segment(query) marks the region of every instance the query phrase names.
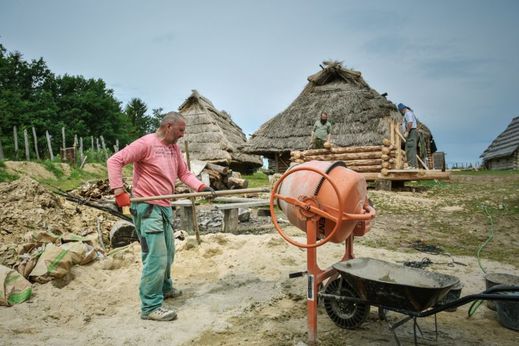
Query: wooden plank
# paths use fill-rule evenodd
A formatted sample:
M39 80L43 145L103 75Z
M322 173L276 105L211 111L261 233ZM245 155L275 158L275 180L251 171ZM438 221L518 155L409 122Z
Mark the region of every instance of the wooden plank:
M247 208L251 208L263 206L267 206L271 203L270 202L269 200L261 200L257 201L249 202L233 203L223 204L219 205L219 204L214 205L217 209L222 210L230 209Z

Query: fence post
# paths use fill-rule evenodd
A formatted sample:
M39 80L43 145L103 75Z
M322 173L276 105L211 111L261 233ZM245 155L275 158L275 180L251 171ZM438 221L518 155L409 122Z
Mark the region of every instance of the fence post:
M99 139L97 136L96 139L96 144L97 150L99 153L100 149Z
M13 126L14 143L15 151L15 160L18 160L18 155L19 149L18 144L17 127L15 126Z
M48 131L46 129L46 135L48 147L49 152L51 161L55 160L54 159L54 157L52 149L51 140L51 136L50 136Z
M94 138L95 137L91 136L91 150L94 151L95 151L94 142Z
M4 161L4 159L5 159L2 145L1 140L1 135L0 137L0 161Z
M34 125L32 128L32 131L34 139L34 144L36 156L36 157L39 162L40 158L38 148L36 132Z
M29 161L30 161L30 157L29 146L28 134L27 129L24 129L24 138L25 150L26 160Z
M65 134L65 127L62 127L62 147L65 152L66 145Z
M81 164L83 163L83 156L84 158L83 149L83 137L80 137L80 144L79 148L80 154L80 164L81 162L80 166L81 168Z

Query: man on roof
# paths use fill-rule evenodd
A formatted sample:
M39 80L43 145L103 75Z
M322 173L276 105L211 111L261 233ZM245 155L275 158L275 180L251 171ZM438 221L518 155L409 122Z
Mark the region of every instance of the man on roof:
M403 121L402 126L404 130L404 137L406 138L405 149L407 162L410 169L415 169L418 167L417 162L417 153L418 137L419 137L417 128L418 122L413 110L409 107L401 103L399 103L397 107L399 112L403 115Z
M332 125L328 120L328 114L323 111L320 116L320 119L316 121L313 127L311 138L311 144L314 149L320 149L324 148L324 142L330 142L331 134L331 129Z

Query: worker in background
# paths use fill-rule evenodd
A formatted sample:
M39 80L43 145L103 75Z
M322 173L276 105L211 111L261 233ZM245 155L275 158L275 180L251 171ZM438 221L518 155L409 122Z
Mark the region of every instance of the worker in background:
M316 121L313 127L311 138L311 144L314 149L320 149L324 148L324 142L330 142L331 133L331 129L332 125L328 120L328 114L325 112L321 112L320 119Z
M138 197L169 195L175 192L175 182L177 178L196 191L215 191L200 181L188 170L177 141L184 135L186 124L182 116L175 112L170 112L162 119L159 129L154 133L143 136L109 158L107 163L109 182L116 199L116 204L120 207L127 207L131 205L131 211L142 251L142 261L143 265L139 291L141 303L141 318L146 320L169 321L178 317L176 312L163 306L164 299L178 297L182 292L178 289L173 287L173 281L171 277L171 269L174 258L175 248L172 223L173 215L170 201L166 199L155 200L139 203L130 203L130 196L123 186L122 170L125 165L133 163L133 196Z
M406 157L409 169L415 169L418 167L417 162L417 155L418 133L417 127L418 123L417 119L414 113L411 108L401 103L399 103L397 107L399 111L403 116L403 121L402 126L404 130L404 136L406 140L405 147Z

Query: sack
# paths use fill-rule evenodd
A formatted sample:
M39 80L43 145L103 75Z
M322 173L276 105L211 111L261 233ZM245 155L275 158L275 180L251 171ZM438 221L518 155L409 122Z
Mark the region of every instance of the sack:
M91 246L87 244L80 242L69 242L71 243L66 243L59 246L63 249L68 250L71 256L73 265L77 264L82 265L89 263L94 260L97 256L95 249Z
M30 282L26 280L23 276L16 271L2 265L0 265L0 305L10 306L21 303L25 301L31 297L32 293L32 286Z
M55 278L60 278L65 276L70 270L73 264L72 257L68 250L51 244L47 244L44 251L39 258L36 265L29 275L30 278L38 282L43 283L47 282Z

